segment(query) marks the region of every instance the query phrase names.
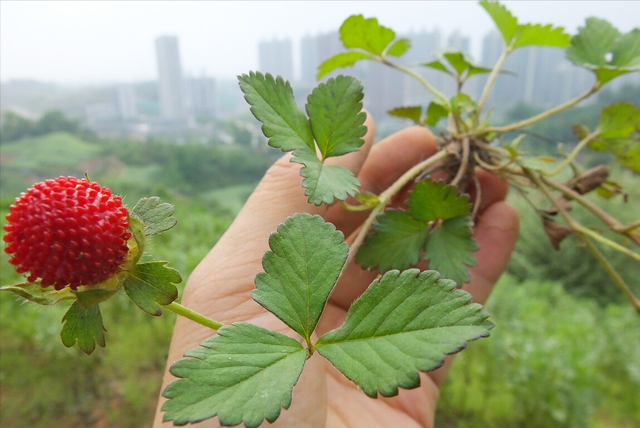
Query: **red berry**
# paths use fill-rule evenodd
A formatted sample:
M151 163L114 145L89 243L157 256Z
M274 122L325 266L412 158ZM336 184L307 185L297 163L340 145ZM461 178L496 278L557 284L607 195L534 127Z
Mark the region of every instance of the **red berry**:
M16 200L7 216L8 224L3 227L7 233L3 238L7 245L5 252L14 256L8 261L15 266L18 273L29 273L28 281L33 282L40 278L42 287L53 285L58 291L68 285L74 290L81 285L92 285L100 283L113 276L126 260L128 252L127 241L132 235L129 231L128 212L119 196L112 195L109 189L83 179L59 177L59 178L36 184Z

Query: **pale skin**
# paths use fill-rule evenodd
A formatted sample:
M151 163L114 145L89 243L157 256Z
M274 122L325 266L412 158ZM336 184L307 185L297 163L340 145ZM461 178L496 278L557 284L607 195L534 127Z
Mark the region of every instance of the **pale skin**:
M308 204L301 185L300 164L289 163L290 156L284 156L270 168L229 229L189 277L181 304L225 324L243 320L295 337L294 333L283 323L251 299L255 275L262 271L261 258L268 249L268 236L292 214L305 212L321 215L345 234L347 242L352 241L367 213L346 212L338 203L328 207ZM294 388L292 404L288 410L283 410L278 420L270 425L265 420L264 425L279 428L319 428L432 427L440 388L453 358L448 356L442 368L421 375L421 386L411 390L401 390L396 397L372 399L368 397L320 356L316 353L307 362L298 383ZM495 283L506 268L518 234L518 218L514 209L504 202L508 186L494 176L486 173L479 175L482 191L482 205L474 229L474 237L481 249L475 253L478 262L476 267L471 269L471 281L463 287L471 293L475 302L485 303ZM372 146L375 129L369 117L365 125L369 128L361 151L330 160L351 170L360 180L363 190L378 193L384 190L407 170L436 151L435 137L428 130L417 127L405 129ZM317 336L341 325L350 305L366 288L378 273L364 270L354 264L347 267L330 298L316 330ZM215 332L180 316L176 324L170 348L167 367ZM171 422L162 423L161 406L165 399L160 398L154 423L154 428L174 426ZM220 427L216 417L196 425L208 428ZM161 389L176 379L166 371Z

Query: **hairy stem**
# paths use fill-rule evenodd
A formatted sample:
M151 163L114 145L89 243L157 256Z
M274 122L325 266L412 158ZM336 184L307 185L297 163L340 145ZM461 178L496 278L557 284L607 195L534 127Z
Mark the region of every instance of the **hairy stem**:
M593 231L592 230L581 225L575 225L575 230L589 236L593 239L598 241L605 245L610 247L621 253L626 255L639 262L640 262L640 255L624 247L619 244L604 237L598 233Z
M462 141L462 147L461 162L456 174L455 178L451 181L450 185L454 186L458 185L464 176L467 169L469 158L470 147L469 138L465 137Z
M599 135L599 131L595 131L587 136L577 144L568 156L555 168L552 171L546 172L543 171L543 174L549 176L553 176L561 172L564 168L572 163L582 149L591 141Z
M436 154L414 166L406 172L395 182L388 188L378 196L379 202L369 215L361 227L356 237L350 246L348 257L344 266L348 266L355 256L359 248L363 242L378 214L382 213L392 197L398 193L403 187L409 183L423 171L440 161L446 158L449 154L444 150L440 150Z
M164 306L167 309L179 315L189 319L209 328L217 330L225 325L204 316L174 301L174 302Z
M627 236L636 244L640 247L640 237L631 233L636 228L632 226L625 226L609 214L592 202L587 199L582 195L563 184L554 182L541 177L542 181L548 186L562 193L565 197L576 201L595 215L613 231ZM637 223L636 227L640 227L640 219Z
M442 101L446 106L450 105L448 98L445 95L430 84L420 75L414 71L408 68L398 64L392 62L385 58L381 57L380 56L379 61L408 75L415 79L430 92Z
M510 49L505 48L495 65L491 72L485 85L480 99L478 103L476 114L476 123L480 122L479 121L480 115L486 101L490 92L490 90L506 59L510 53Z
M578 238L589 250L596 259L603 267L618 287L627 298L639 314L640 312L640 301L633 293L615 269L588 237L578 229L583 227L577 223L556 200L540 177L538 177L532 170L527 169L523 170L540 189L563 217L571 228L575 231Z
M571 107L588 97L599 90L601 85L596 81L591 88L581 95L558 106L525 120L509 125L498 127L488 127L483 130L484 133L494 132L497 133L502 133L515 130L527 126L545 119Z

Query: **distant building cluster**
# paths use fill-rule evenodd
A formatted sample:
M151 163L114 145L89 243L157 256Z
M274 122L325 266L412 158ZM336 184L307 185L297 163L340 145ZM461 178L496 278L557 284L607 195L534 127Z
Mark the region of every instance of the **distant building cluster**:
M216 80L202 72L199 76L186 73L182 67L178 36L164 35L154 40L157 66L157 81L115 85L111 91L113 98L83 106L87 124L98 133L143 138L149 134L171 132L178 133L198 128L212 134L211 119L226 119L248 111L235 81ZM532 47L518 49L506 61L503 68L506 72L498 76L486 106L496 105L503 109L522 102L544 108L559 104L587 90L593 81L592 73L574 65L565 58L562 49ZM302 106L316 84L319 65L327 59L345 50L337 32L303 36L298 45L297 68L294 62L294 44L291 39L261 40L257 47L259 63L258 70L291 81L297 101ZM364 106L380 124L389 119L386 112L394 107L428 105L432 96L420 83L399 71L375 62L361 61L354 66L332 72L325 79L340 73L353 75L361 81L365 89ZM449 75L423 65L438 58L439 54L448 50L455 50L470 55L471 39L457 31L445 36L438 30L409 33L401 36L411 40L411 47L405 55L397 59L400 64L410 68L448 96L452 96L456 90L456 82ZM491 32L483 38L477 65L491 68L502 54L503 42L499 33ZM469 95L478 99L487 79L485 74L472 77L461 90ZM612 88L629 80L622 77L608 87ZM640 81L639 75L628 76L635 82Z

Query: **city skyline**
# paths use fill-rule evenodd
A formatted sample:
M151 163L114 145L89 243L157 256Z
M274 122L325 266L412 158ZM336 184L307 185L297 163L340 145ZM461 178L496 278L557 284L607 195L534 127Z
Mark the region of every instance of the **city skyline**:
M156 63L151 46L155 38L163 34L173 34L180 37L183 71L193 74L203 74L222 79L257 69L259 60L258 45L262 41L288 38L293 41L294 75L298 79L304 71L300 66L299 50L304 36L314 36L337 30L347 15L361 12L367 17L377 17L381 23L401 33L440 30L444 40L457 32L471 39L470 53L476 60L480 59L480 42L493 25L484 10L475 3L444 2L342 2L323 5L319 2L280 3L276 2L252 3L146 2L125 4L106 2L19 2L3 1L1 5L0 46L3 57L0 67L0 80L29 79L67 84L114 83L157 79ZM524 21L562 25L572 34L588 15L597 15L608 19L622 31L627 31L637 25L635 17L640 16L640 2L583 2L577 10L574 2L546 2L544 8L535 7L538 2L506 2L508 8Z

